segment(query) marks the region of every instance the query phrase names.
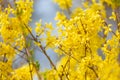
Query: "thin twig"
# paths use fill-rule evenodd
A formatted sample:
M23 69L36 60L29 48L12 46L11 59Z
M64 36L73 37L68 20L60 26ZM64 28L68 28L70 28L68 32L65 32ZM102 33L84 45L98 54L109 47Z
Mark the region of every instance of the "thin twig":
M87 66L87 67L93 71L98 79L99 79L99 77L97 73L93 67Z
M29 64L31 64L29 59L28 59L29 61L28 61L30 72L31 80L33 80L32 72L31 67L31 65ZM27 48L25 48L26 53L27 57L29 58L29 55L27 55L31 53L29 53Z
M71 55L66 52L60 47L58 48L63 52L65 52L63 53L69 56L71 56L71 58L72 58L79 63L82 63L80 61Z
M42 45L39 46L39 47L42 51L45 56L46 56L50 63L53 67L56 71L57 70L54 64L50 58L47 54L45 50L42 46ZM25 26L29 32L35 42L39 42L41 44L41 42L37 40L38 39L34 37L34 36L26 24L24 23Z

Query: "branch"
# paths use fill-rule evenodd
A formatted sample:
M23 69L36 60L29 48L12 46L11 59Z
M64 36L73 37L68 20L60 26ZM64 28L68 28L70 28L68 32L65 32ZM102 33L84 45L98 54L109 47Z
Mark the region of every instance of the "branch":
M38 69L37 69L35 64L34 63L33 59L30 59L32 63L33 67L34 67L39 80L43 80L42 79L41 75L39 75ZM28 49L29 48L25 48L27 57L29 58L29 55L27 54L31 54L30 53ZM33 80L31 71L30 69L31 79ZM28 62L29 64L29 68L30 66L30 61ZM32 55L30 55L30 56L31 56Z
M87 67L93 71L98 79L99 80L99 77L97 73L93 67L87 66Z
M72 58L79 63L81 63L79 60L72 56L66 52L61 48L60 47L58 48L66 54L67 55L72 57L70 58Z
M42 51L45 56L46 56L50 63L53 67L56 71L57 69L56 67L50 58L47 54L44 48L40 45L39 47Z
M45 50L42 45L39 46L39 47L42 51L45 56L46 56L50 63L53 67L56 71L57 70L54 64L50 58L47 54ZM38 39L34 37L34 36L26 24L24 22L24 24L26 28L29 32L35 42L39 42L41 44L41 42L37 40Z

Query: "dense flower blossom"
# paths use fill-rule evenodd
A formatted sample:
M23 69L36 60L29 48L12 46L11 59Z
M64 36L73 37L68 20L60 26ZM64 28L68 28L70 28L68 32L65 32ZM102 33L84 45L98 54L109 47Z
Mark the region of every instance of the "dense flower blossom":
M54 0L64 12L57 12L55 19L57 22L55 27L53 27L52 23L47 23L43 24L42 21L36 22L36 26L34 30L35 34L32 33L32 29L29 23L31 20L33 9L33 0L14 0L14 5L11 5L11 3L7 2L7 7L3 6L6 4L2 4L3 0L0 0L1 5L0 6L0 62L0 80L33 80L34 75L38 75L37 76L39 80L119 80L120 78L120 22L119 12L120 4L120 0L87 0L83 1L82 0L83 4L82 8L78 7L71 9L73 0ZM40 66L39 62L34 60L34 47L38 47L41 53L43 53L49 61L51 66L51 69L44 72L40 72ZM47 49L51 49L57 54L61 57L57 64L55 65L47 53ZM17 55L24 59L27 62L22 67L14 68L13 67L16 55ZM107 17L107 13L106 6L112 10L110 16ZM69 15L65 15L64 11L68 11ZM108 23L109 20L113 21L115 24ZM113 28L114 26L118 27L114 30ZM52 33L56 30L56 34Z

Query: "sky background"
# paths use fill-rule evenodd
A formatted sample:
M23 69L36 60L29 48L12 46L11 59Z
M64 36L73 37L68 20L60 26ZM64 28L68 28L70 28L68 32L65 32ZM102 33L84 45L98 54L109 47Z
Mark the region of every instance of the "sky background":
M47 23L52 22L53 26L55 26L56 20L55 22L54 18L56 15L56 13L59 9L57 5L58 4L53 3L53 1L51 0L35 0L34 3L34 10L32 18L33 21L32 21L31 25L34 29L35 25L35 22L40 21L38 20L42 19L42 22L43 24L47 22ZM51 67L49 62L46 57L45 57L43 53L40 53L40 50L36 48L35 51L35 59L39 61L40 63L40 68L41 66L40 70L43 71L47 70L45 69L50 69ZM58 58L56 54L50 49L48 50L47 51L47 52L50 57L55 64L57 63Z
M53 26L56 27L56 21L54 19L56 15L57 10L58 11L62 11L58 8L60 7L55 3L54 4L53 0L34 0L34 11L32 16L32 20L33 20L31 24L31 25L34 29L35 26L35 22L40 21L38 20L42 19L43 24L47 22L47 23L52 22ZM39 49L36 49L35 51L35 55L36 61L37 59L40 63L41 70L43 71L47 69L50 69L50 65L48 60L47 59L44 55L45 54L40 53ZM47 52L50 57L55 64L56 64L59 58L58 57L53 51L49 49ZM73 6L74 4L76 5L72 7L72 9L76 7L76 6L80 6L82 2L80 1L82 0L76 0L73 2Z

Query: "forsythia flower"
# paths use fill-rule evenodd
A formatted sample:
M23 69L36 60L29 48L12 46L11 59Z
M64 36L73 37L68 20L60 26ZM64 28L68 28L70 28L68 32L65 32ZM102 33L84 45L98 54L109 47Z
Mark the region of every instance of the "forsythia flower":
M32 0L28 0L24 1L25 0L18 0L20 1L16 1L16 11L15 12L16 16L18 16L21 20L23 22L27 24L28 24L28 22L32 19L30 19L32 15L30 14L34 11L32 9L33 5L33 1Z
M116 20L116 16L114 12L112 12L112 16L109 17L109 19L113 19L115 21Z
M4 62L0 61L0 73L1 77L0 75L0 80L9 80L11 78L13 70L12 67L12 62L8 61L9 62Z
M42 21L41 19L39 23L36 23L36 26L35 30L37 34L43 33L42 32L42 27L41 29L42 24L41 26Z
M72 5L72 0L54 0L60 7L60 8L64 10L65 9L67 9L71 7Z
M15 54L15 51L11 46L4 43L0 42L0 55L4 55L4 54L9 57L12 56L16 55Z
M53 0L59 5L61 9L68 11L69 11L70 15L67 15L63 12L57 12L57 14L55 18L56 21L57 19L56 27L53 27L52 23L47 23L43 24L40 19L40 21L36 23L35 34L32 33L32 29L29 25L30 20L31 22L31 16L33 9L32 10L33 5L33 1L31 0L14 0L14 5L11 6L10 3L6 6L2 3L3 0L0 0L0 14L0 70L0 80L31 80L34 78L34 74L38 76L36 77L40 80L44 79L45 80L119 80L120 78L120 32L119 27L120 25L119 18L116 13L112 12L110 19L114 19L114 20L117 24L117 26L116 30L112 30L114 29L111 27L116 25L108 24L107 21L109 20L106 16L106 12L104 4L105 1L112 9L113 12L115 9L120 7L119 4L120 6L119 0L87 0L84 5L84 9L78 7L70 11L70 9L68 9L72 7L72 0ZM40 68L39 70L40 65L38 61L35 62L33 51L34 47L39 47L39 48L49 61L52 68L49 70L44 71L46 72L39 72ZM53 50L60 55L59 60L56 65L52 62L51 58L47 55L47 49L49 48ZM18 60L18 58L14 60L15 56L15 54L16 54L30 64L24 65L23 66L16 69L13 68L14 64L14 61ZM109 33L113 34L109 36L108 33ZM22 55L18 54L20 53L24 54Z
M12 79L15 80L21 80L19 79L24 80L22 79L26 80L30 80L32 78L30 77L34 75L34 69L32 65L26 65L22 67L15 70L15 72L13 74Z

